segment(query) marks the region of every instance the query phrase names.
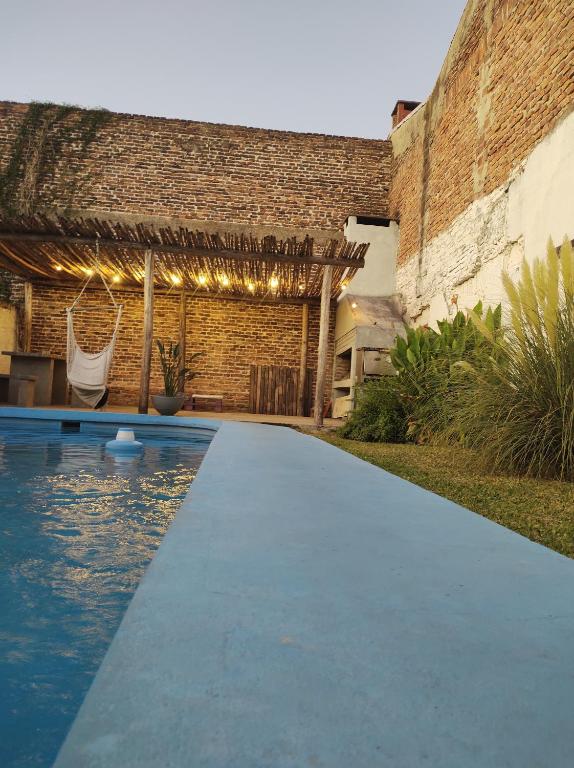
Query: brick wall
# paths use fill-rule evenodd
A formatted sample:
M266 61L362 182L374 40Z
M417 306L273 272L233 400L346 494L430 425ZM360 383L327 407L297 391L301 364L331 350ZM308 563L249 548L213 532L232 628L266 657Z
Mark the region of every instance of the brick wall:
M396 129L392 135L394 155L389 205L391 217L401 218L399 264L403 264L443 231L476 200L491 193L506 182L512 172L571 109L574 102L574 81L571 55L573 12L571 0L469 0L435 87L425 106Z
M162 216L240 224L341 230L347 215L386 215L391 151L389 142L363 139L277 131L123 114L111 114L83 155L79 142L62 147L53 171L49 168L39 173L36 205L47 208L62 207L118 212L140 216ZM26 114L27 105L0 102L0 171L7 166L18 131ZM50 150L50 133L46 145L47 155Z
M272 364L299 367L302 306L295 304L266 304L242 301L189 297L187 304L187 351L205 353L195 364L201 373L192 383L195 392L223 394L225 410L247 410L249 394L249 364ZM141 294L133 292L116 292L117 299L125 305L110 381L110 404L137 404L138 397L142 342L143 300ZM32 351L65 356L66 338L65 308L71 304L77 291L36 284L33 290L33 308ZM115 316L104 293L99 290L85 292L76 314L75 328L78 342L87 351L98 351L109 340ZM179 295L156 294L154 310L154 337L177 340ZM309 335L308 366L315 372L319 329L319 305L311 304L309 315ZM163 387L157 351L153 351L151 393L159 393ZM331 319L331 338L334 330L334 310Z

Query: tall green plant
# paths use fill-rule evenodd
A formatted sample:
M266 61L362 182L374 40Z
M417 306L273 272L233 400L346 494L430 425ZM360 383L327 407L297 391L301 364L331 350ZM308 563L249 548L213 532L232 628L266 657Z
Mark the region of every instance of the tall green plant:
M374 379L357 388L355 396L356 400L354 409L339 431L342 437L368 442L378 442L401 443L406 441L407 424L406 415L398 394L395 376L385 376L378 379Z
M465 366L460 386L457 420L469 444L479 449L488 464L498 470L574 481L574 256L571 244L566 238L559 253L550 241L546 260L537 259L531 268L525 260L517 285L505 273L503 279L510 306L510 327L503 337L494 339L479 317L472 317L472 321L486 339L494 343L494 352L482 366Z
M184 367L181 352L180 344L170 341L166 346L162 340L157 339L156 344L158 348L160 356L160 360L164 381L164 391L166 396L173 397L183 393L185 384L199 374L190 367ZM189 358L191 363L204 353L193 353Z
M405 411L407 420L407 437L416 442L430 442L447 434L450 440L460 438L453 426L450 404L456 384L453 365L461 361L474 362L487 353L491 344L462 311L458 311L452 320L444 320L437 323L438 331L425 327L407 330L405 339L398 337L390 358L398 373L397 382L399 397ZM492 336L499 332L501 320L501 306L493 310L488 308L482 324L491 329ZM474 317L482 318L483 312L482 304L478 303L472 312Z
M367 441L401 442L407 440L419 442L429 442L448 434L449 440L458 439L449 404L452 399L457 373L453 371L453 365L460 361L475 361L481 356L489 354L492 345L462 311L458 311L453 319L438 322L438 331L425 327L405 329L405 338L397 337L389 355L397 374L370 382L357 390L356 407L341 430L342 436ZM486 312L483 323L495 335L500 331L501 307ZM482 318L483 309L480 303L473 309L474 317Z

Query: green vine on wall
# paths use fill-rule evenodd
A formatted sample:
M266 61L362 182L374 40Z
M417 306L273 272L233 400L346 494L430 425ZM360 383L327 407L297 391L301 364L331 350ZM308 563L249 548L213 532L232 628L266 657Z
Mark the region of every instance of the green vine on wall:
M45 185L53 185L52 196L62 208L70 207L75 196L89 181L89 170L82 162L99 129L111 118L111 113L101 109L85 110L75 106L33 102L29 106L12 146L11 154L0 176L0 208L9 215L32 215L37 208L39 189Z

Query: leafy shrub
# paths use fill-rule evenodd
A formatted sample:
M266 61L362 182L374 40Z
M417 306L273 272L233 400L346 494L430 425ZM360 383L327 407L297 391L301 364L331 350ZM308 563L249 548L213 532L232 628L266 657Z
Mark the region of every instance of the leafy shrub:
M458 311L453 319L437 322L438 332L426 327L407 330L407 339L397 338L395 347L391 352L391 359L398 372L397 382L399 398L407 415L407 437L416 442L430 442L448 433L450 439L459 439L453 424L451 406L458 377L453 371L453 365L461 361L474 363L490 351L490 343L463 312ZM497 333L501 322L501 309L499 305L494 311L489 308L483 321L485 326L491 329L493 334ZM481 318L484 311L480 302L473 310L474 317Z
M452 398L453 380L457 378L453 373L453 364L462 360L475 361L490 349L490 343L460 310L452 320L438 322L438 332L426 327L406 328L406 339L398 336L390 355L398 375L374 380L357 389L357 401L355 409L339 433L344 437L367 441L401 442L407 440L418 442L431 442L437 435L447 434L452 415L447 405ZM501 310L499 306L494 312L489 309L483 323L495 333L500 327ZM473 311L475 317L482 317L482 305L478 304Z
M392 376L386 376L379 379L374 379L357 388L355 408L339 431L341 437L369 442L387 442L392 443L405 442L406 438L407 425L405 412L399 399L396 384L396 378Z
M510 304L511 328L503 337L495 338L476 315L472 320L488 342L493 344L493 353L479 365L458 365L465 375L460 379L454 417L468 444L479 449L487 464L496 469L514 473L574 480L574 256L570 242L565 239L559 257L553 243L549 243L547 260L535 260L532 268L524 261L521 277L516 286L505 273L503 280Z

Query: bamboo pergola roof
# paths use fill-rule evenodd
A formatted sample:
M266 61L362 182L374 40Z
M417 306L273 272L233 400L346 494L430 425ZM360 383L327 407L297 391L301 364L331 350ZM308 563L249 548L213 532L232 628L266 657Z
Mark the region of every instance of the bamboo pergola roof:
M220 233L211 234L183 227L157 226L145 223L129 224L96 218L68 218L58 215L37 214L32 216L20 216L0 223L0 266L28 278L62 283L84 281L91 271L99 269L105 278L119 286L143 286L145 252L151 249L156 257L155 284L159 287L181 287L223 295L264 296L271 294L279 298L315 298L320 296L324 269L332 264L332 296L338 295L364 262L369 243L356 244L342 240L330 240L318 247L310 237L279 239L272 235L257 237L250 234Z

